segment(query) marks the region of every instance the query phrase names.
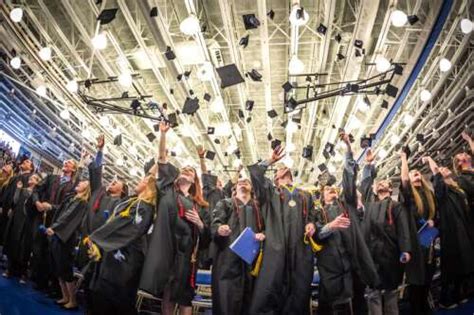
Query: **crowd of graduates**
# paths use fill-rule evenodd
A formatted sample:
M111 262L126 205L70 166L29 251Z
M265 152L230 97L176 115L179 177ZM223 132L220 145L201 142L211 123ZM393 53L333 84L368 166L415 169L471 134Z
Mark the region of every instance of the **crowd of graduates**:
M394 180L377 178L376 157L368 148L362 168L354 159L349 135L341 132L338 139L345 144L346 152L341 183L328 173L318 179L318 192L309 192L294 183L292 170L279 162L285 155L284 147L276 146L269 158L247 167L246 173L241 166L227 184L206 169L204 148L198 148L201 170L190 167L177 168L169 161L166 140L169 124L161 122L158 156L145 164L143 178L133 187L129 187L126 180L117 176L106 185L102 179L104 136L98 138L95 152L83 151L80 161L66 160L59 175L36 173L32 162L29 158L16 159L4 144L0 142L0 235L7 262L4 277L17 277L20 282L33 281L36 289L57 297L56 304L65 309L77 309L75 267L82 273L86 314L136 314L135 302L138 289L161 299L161 314L191 314L196 291L196 276L198 269L210 269L212 277L212 314L310 314L314 271L319 274L317 314L399 314L399 296L407 296L411 314L429 314L433 311L429 302L431 283L436 270L436 239L440 244L441 295L439 305L449 309L466 302L474 290L474 171L472 167L474 140L465 132L463 137L472 152L458 152L452 159L452 165L439 165L428 155L421 159L431 172L426 175L408 165L409 150L400 150L401 169L399 191L395 197ZM253 264L248 264L231 250L230 246L248 226L260 244L260 250ZM434 235L427 243L425 234Z

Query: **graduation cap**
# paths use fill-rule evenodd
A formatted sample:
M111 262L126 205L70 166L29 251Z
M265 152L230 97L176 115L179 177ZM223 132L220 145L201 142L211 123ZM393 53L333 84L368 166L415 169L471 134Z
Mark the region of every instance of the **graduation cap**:
M292 97L290 97L290 98L285 104L285 108L287 112L291 112L291 111L295 110L298 105L297 101Z
M176 58L176 56L174 52L173 51L170 46L168 46L166 47L165 56L167 60L172 60Z
M402 152L404 152L406 154L407 158L408 159L411 154L411 151L408 145L402 147Z
M382 101L381 107L385 109L388 109L388 104L389 106L388 101L384 100L383 100Z
M267 113L268 116L272 119L278 116L277 112L273 109L271 111L270 109Z
M327 151L323 151L323 155L326 160L329 160L331 156Z
M354 46L361 49L363 48L363 42L362 40L358 40L356 39L354 43Z
M253 69L251 71L246 73L246 76L248 76L255 82L261 82L262 80L262 76L257 70Z
M116 16L116 14L118 10L117 8L112 8L114 9L106 9L101 12L97 18L101 25L105 25L108 24L114 20Z
M419 133L417 134L416 135L416 140L421 143L424 143L426 139L425 140L424 134Z
M245 117L244 113L240 108L238 111L238 117L242 119L246 118Z
M210 160L214 160L216 153L212 151L207 150L205 154L205 158Z
M259 25L260 27L260 21L256 18L255 14L245 14L247 15L243 15L243 19L244 25L246 30L258 28Z
M339 43L340 43L342 39L341 35L338 33L337 35L336 33L335 40Z
M178 126L178 122L177 115L176 113L170 113L168 116L168 123L169 123L171 128L173 128L177 126Z
M215 139L214 140L215 145L216 144L220 144L221 143L219 139L217 138Z
M271 147L274 151L278 146L280 146L282 142L280 141L282 140L276 139L275 139L271 141Z
M115 136L113 143L114 145L119 146L122 144L122 134L118 134L120 135Z
M184 104L182 112L185 114L193 115L196 113L200 106L199 105L199 100L200 99L187 97Z
M288 123L288 120L286 120L284 121L279 125L283 128L287 128L286 127Z
M156 124L152 126L154 127L153 128L155 132L159 132L160 130L160 124Z
M250 123L252 119L252 117L250 116L246 118L246 123Z
M355 56L357 57L361 57L362 55L361 50L357 49L355 51Z
M325 149L323 149L327 152L332 154L333 152L334 154L334 146L335 148L334 144L333 144L329 142L327 144L326 142Z
M151 132L146 135L146 136L150 142L153 142L156 138L156 137L153 132Z
M275 13L272 9L271 10L267 12L267 16L272 20L274 19Z
M394 65L393 63L394 69L394 74L401 75L403 74L403 67L399 64L395 63Z
M292 84L289 81L285 82L282 86L283 90L287 93L293 88Z
M240 43L238 44L244 48L246 48L248 46L249 42L249 36L250 36L248 33L247 35L241 38L239 42Z
M236 155L236 157L240 159L241 157L241 153L240 149L237 149L232 153Z
M339 53L336 55L336 56L338 60L343 60L345 57L343 54Z
M189 77L192 72L192 70L188 70L184 72L184 74L185 78L189 78Z
M216 70L221 80L221 88L225 88L231 86L244 82L244 78L243 78L235 64L230 64L225 66L217 68L216 69Z
M245 105L245 109L248 111L252 111L252 110L254 106L254 101L252 100L247 100Z
M157 17L158 15L158 11L157 7L153 7L150 11L150 17Z
M411 24L409 25L413 25L419 21L419 19L417 15L411 15L407 17L408 21Z
M398 88L390 84L387 84L385 91L385 92L388 96L395 97L398 93Z
M321 163L323 164L320 164L317 166L320 171L323 172L327 171L328 169L326 165L327 164Z
M313 146L309 145L303 148L303 150L302 157L307 159L311 159L313 152Z
M317 32L323 35L326 35L327 29L327 27L321 23L320 24L317 28Z
M207 93L205 93L203 97L205 101L209 102L211 99L211 95Z
M345 91L356 93L359 91L359 85L357 84L347 84L345 89L347 90Z
M291 119L291 121L296 123L299 124L301 123L301 117L299 117L293 116Z
M214 134L215 132L215 127L207 127L207 134L210 135Z
M363 149L367 148L372 146L372 138L370 137L363 136L362 138L361 136L360 143L360 147Z
M274 138L273 137L271 133L268 133L267 136L267 140L270 141Z
M151 169L156 163L155 159L153 157L152 159L145 163L144 166L144 174L148 174Z

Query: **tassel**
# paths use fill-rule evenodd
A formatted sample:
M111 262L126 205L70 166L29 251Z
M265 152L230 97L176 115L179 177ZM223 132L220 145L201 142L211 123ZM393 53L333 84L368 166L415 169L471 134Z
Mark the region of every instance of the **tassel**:
M89 248L88 252L89 258L96 262L100 261L101 257L101 254L99 249L96 245L92 243L92 244Z
M83 245L87 246L88 245L90 240L88 236L84 237L82 244L83 242Z
M260 249L255 265L253 269L250 273L250 275L255 276L253 277L258 277L259 271L260 271L263 259L263 244L262 246L261 244Z
M322 250L323 246L318 244L310 237L306 234L304 236L304 244L308 245L308 243L311 247L311 248L314 253L318 252Z

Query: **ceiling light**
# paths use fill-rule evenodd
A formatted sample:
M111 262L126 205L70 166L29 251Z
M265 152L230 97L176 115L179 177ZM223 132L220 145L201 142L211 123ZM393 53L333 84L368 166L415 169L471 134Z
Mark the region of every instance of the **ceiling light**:
M294 133L298 131L298 125L292 121L289 121L287 125L287 131L290 133Z
M285 147L285 151L287 152L291 152L295 151L296 147L294 143L290 142L288 142Z
M110 122L107 116L101 116L101 118L99 120L100 124L104 127L108 127L110 123Z
M390 18L393 26L397 27L401 27L405 25L407 23L408 19L407 15L402 11L400 10L394 10L391 14Z
M328 164L328 172L334 174L332 173L336 173L336 169L334 165L332 164Z
M360 98L359 105L359 110L363 112L367 112L370 108L370 103L369 105L368 99L369 98L365 97L361 99Z
M379 150L378 155L380 159L385 159L387 157L388 153L384 148L383 148Z
M88 128L86 128L81 132L81 136L86 139L89 139L91 136L91 134ZM68 110L67 113L69 114Z
M464 34L468 34L472 32L474 26L472 21L468 19L462 19L460 23L461 30Z
M222 123L218 123L215 127L215 134L217 137L221 136L225 137L230 136L232 131L231 128L230 124L227 122L220 122Z
M105 49L107 45L107 37L105 33L103 32L99 34L92 38L92 44L95 49L100 50Z
M398 144L400 141L400 137L398 135L394 134L393 134L390 139L390 143L394 146Z
M40 49L39 54L40 58L44 61L49 61L51 59L52 51L50 47L44 47Z
M442 72L446 72L450 70L452 66L451 62L447 59L446 58L442 58L440 61L439 65L441 73Z
M136 167L132 167L130 170L130 175L133 177L137 176L138 174L137 168Z
M240 159L236 159L232 162L234 163L232 164L234 168L238 168L241 164L242 166L242 161Z
M377 56L376 61L375 59L376 66L376 70L379 72L384 72L388 70L390 68L391 64L389 60L382 56Z
M71 80L66 84L66 88L69 92L73 93L76 93L78 90L78 84L76 80Z
M180 23L180 31L186 35L190 36L193 35L197 34L200 30L200 24L199 20L194 14L190 15L186 18Z
M36 92L39 96L44 97L45 97L47 93L47 89L46 86L42 85L41 85L36 88Z
M121 86L125 88L129 88L132 86L133 82L133 80L131 74L127 72L123 72L125 73L120 74L118 78L118 81Z
M124 164L124 160L122 158L118 158L116 161L116 165L119 166L123 166Z
M425 89L423 89L420 93L420 97L421 101L426 102L430 100L432 96L431 92Z
M296 27L305 25L308 21L309 19L309 15L305 9L298 5L294 5L290 14L289 19L291 24Z
M63 109L60 113L60 117L64 120L69 120L70 118L70 113L68 109L67 108Z
M210 106L210 110L215 113L220 113L224 111L225 109L223 100L221 96L217 96L211 103Z
M18 23L22 20L23 14L23 9L21 8L14 8L10 13L10 17L12 21Z
M303 73L305 66L303 62L298 58L296 54L294 54L291 59L289 63L289 73L293 75L295 75Z
M138 150L137 149L133 144L130 148L129 146L129 150L128 150L131 155L136 155L138 154Z
M21 66L21 61L20 57L17 56L15 57L10 60L10 64L13 69L19 69Z
M404 124L407 126L411 126L414 122L415 119L414 118L411 114L408 113L404 115L403 120Z
M204 82L209 81L211 81L214 77L214 68L211 62L206 62L198 69L197 74L198 79Z

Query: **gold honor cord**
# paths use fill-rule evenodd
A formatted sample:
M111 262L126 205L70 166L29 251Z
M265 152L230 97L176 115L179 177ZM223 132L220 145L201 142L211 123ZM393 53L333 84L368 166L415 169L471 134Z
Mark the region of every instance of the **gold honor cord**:
M250 275L255 276L253 277L258 277L261 267L263 259L263 242L261 242L260 247L259 253L254 267L250 273Z

